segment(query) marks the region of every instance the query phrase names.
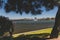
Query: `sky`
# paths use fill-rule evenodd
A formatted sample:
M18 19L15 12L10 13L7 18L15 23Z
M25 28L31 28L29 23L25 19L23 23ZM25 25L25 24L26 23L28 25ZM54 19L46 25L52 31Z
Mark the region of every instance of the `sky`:
M54 17L55 17L58 10L58 7L56 7L53 9L49 11L45 11L45 9L45 8L42 7L41 9L44 10L42 13L43 14L37 15L32 15L31 13L27 14L23 13L21 16L19 13L17 14L14 12L12 12L6 13L4 9L0 9L0 16L4 16L9 18L10 19L17 19L30 18L36 18L34 17L40 18L44 18L51 17L49 18ZM6 2L7 2L7 0L3 0Z
M58 7L55 7L55 8L49 11L45 11L46 10L43 8L41 9L44 10L42 13L43 14L37 15L32 15L31 13L27 14L23 13L21 16L19 13L17 14L14 12L12 12L6 13L4 9L0 9L0 16L4 16L9 18L10 19L17 19L30 18L34 18L35 17L40 18L44 18L51 17L49 18L54 17L55 17L58 10Z

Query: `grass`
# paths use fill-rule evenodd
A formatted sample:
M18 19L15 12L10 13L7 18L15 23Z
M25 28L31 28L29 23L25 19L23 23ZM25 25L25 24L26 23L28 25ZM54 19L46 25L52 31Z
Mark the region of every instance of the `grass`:
M13 40L33 40L31 39L37 40L41 40L39 39L43 40L47 40L45 39L48 38L52 30L52 28L48 28L44 29L32 31L22 33L14 34L13 36ZM12 38L10 37L8 37L4 39L5 40L5 39L12 40Z
M52 28L47 28L45 29L44 29L32 31L21 33L15 34L14 33L13 38L15 38L21 35L26 35L37 34L49 33L50 35Z

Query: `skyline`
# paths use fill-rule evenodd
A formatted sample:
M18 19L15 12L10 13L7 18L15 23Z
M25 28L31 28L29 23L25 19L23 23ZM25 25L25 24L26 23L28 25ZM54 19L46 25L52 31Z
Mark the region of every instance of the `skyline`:
M32 15L31 13L27 14L23 13L21 16L19 13L17 15L15 12L11 12L7 13L3 10L5 9L0 9L0 16L4 16L9 18L10 19L17 19L30 18L34 18L35 17L40 18L44 18L51 17L49 18L54 17L55 17L58 9L58 7L55 7L55 8L51 10L46 12L44 8L41 9L45 11L41 13L43 14L37 15Z

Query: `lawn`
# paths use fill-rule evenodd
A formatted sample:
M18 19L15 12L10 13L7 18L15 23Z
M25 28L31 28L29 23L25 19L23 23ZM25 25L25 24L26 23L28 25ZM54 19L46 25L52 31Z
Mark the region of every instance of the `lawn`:
M21 35L27 35L38 34L49 33L50 35L52 28L47 28L45 29L44 29L32 31L21 33L15 34L14 33L13 38L15 38Z
M44 40L48 39L52 30L52 28L48 28L44 29L32 31L21 33L13 34L13 40ZM7 39L11 40L11 37L7 37ZM5 39L6 39L6 38L5 37Z

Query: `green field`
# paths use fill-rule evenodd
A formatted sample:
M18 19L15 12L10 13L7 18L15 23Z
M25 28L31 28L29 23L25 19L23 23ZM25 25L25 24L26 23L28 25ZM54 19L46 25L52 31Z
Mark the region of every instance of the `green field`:
M16 39L27 37L25 38L30 38L30 39L34 37L38 37L43 38L50 36L52 28L53 28L54 23L48 22L44 23L41 23L37 24L39 23L35 24L34 23L32 24L24 24L26 23L21 24L19 23L15 24L13 37L14 39L18 38Z
M13 36L14 38L19 36L22 35L27 35L38 34L49 33L50 35L52 28L47 28L45 29L44 29L32 31L22 33L14 34Z
M52 28L47 28L43 29L31 31L21 33L13 34L13 40L23 40L21 39L25 40L29 39L27 40L34 40L32 39L36 40L34 39L41 40L39 39L43 40L51 38L50 37L50 33L51 35ZM8 37L9 40L12 39Z
M17 23L16 25L15 23L14 31L15 35L17 33L29 32L30 31L40 30L48 28L52 28L54 24L52 23L46 23L34 24L21 24Z

